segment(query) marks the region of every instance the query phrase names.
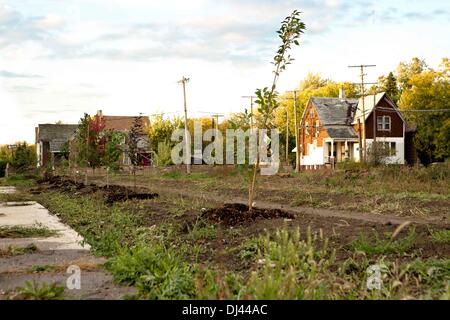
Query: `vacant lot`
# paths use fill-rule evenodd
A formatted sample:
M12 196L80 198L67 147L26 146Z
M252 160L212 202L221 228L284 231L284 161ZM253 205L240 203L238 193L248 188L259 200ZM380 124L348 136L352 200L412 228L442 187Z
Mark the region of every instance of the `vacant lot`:
M311 172L259 178L256 206L264 210L262 215L247 215L242 219L222 220L210 212L228 202L245 202L247 191L247 171L243 169L226 170L217 168L187 176L176 169L156 170L137 177L137 194L159 194L151 199L108 202L109 188L78 186L72 182L57 186L47 183L34 185L21 182L23 193L0 196L5 200L17 199L38 201L81 234L97 255L107 257L106 267L118 284L136 287L134 298L159 299L223 299L391 299L416 298L450 299L450 232L449 228L450 172L449 167L435 167L427 169L402 169L393 167L377 169L357 169L335 172ZM118 174L108 177L109 183L133 188L133 177ZM370 289L374 274L373 265L380 271L381 289ZM99 186L107 184L104 176L97 175L88 179ZM288 214L264 214L271 210L281 208Z

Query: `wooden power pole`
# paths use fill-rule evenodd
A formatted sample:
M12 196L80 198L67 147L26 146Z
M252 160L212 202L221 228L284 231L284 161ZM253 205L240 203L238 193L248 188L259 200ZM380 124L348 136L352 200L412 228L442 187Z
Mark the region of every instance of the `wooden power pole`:
M250 127L252 130L253 126L253 99L258 97L254 96L242 96L242 98L249 98L250 100L250 116L251 114L250 121Z
M362 128L361 139L360 154L360 158L363 163L366 161L366 144L365 115L365 83L365 79L364 78L366 74L364 72L364 68L372 67L376 67L376 65L357 65L353 66L349 66L349 68L359 68L361 72L360 74L361 80L361 87L362 109Z
M185 134L185 144L186 152L185 156L186 170L187 174L191 174L191 143L188 130L187 106L186 97L186 83L189 82L189 78L187 78L183 76L181 80L178 81L178 83L182 84L183 88L184 108L184 112Z
M296 172L300 172L300 150L298 133L299 129L298 121L297 108L297 94L298 90L293 90L288 92L293 93L294 97L290 99L293 99L294 113L295 130L296 150L296 159L295 170Z

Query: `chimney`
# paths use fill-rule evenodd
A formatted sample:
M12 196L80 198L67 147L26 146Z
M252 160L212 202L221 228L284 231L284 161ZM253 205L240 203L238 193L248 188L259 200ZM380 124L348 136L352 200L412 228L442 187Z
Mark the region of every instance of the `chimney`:
M339 91L339 98L341 99L345 99L346 97L345 90L344 88L340 88Z

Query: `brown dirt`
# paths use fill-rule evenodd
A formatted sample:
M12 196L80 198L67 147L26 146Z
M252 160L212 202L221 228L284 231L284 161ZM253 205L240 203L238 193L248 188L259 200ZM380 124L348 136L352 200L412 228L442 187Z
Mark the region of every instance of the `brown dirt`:
M279 209L271 209L253 208L250 212L247 205L236 203L227 203L217 208L209 209L205 211L202 215L203 218L206 218L212 222L221 223L228 226L233 226L241 224L248 221L254 221L261 218L266 219L270 219L287 218L292 219L296 217L293 214Z
M54 176L46 179L38 180L38 187L30 190L31 194L39 194L46 190L58 190L67 193L72 193L76 195L85 195L94 193L99 191L103 192L106 205L107 204L112 204L115 202L122 202L128 200L134 200L132 199L143 200L152 199L159 196L157 193L136 192L126 187L118 185L100 186L93 184L86 185L82 183L58 176Z

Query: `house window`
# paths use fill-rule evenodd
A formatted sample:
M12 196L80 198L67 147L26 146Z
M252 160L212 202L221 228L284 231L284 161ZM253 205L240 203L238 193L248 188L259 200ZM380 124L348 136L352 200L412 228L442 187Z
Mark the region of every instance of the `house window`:
M383 149L387 151L388 152L386 152L388 156L396 156L396 142L384 142L383 145Z
M316 139L319 135L319 120L317 120L316 123L316 129L315 133Z
M391 117L389 116L378 116L377 119L377 130L380 131L390 131L391 129Z
M309 129L308 124L309 124L307 120L305 123L305 132L306 136L309 136Z

